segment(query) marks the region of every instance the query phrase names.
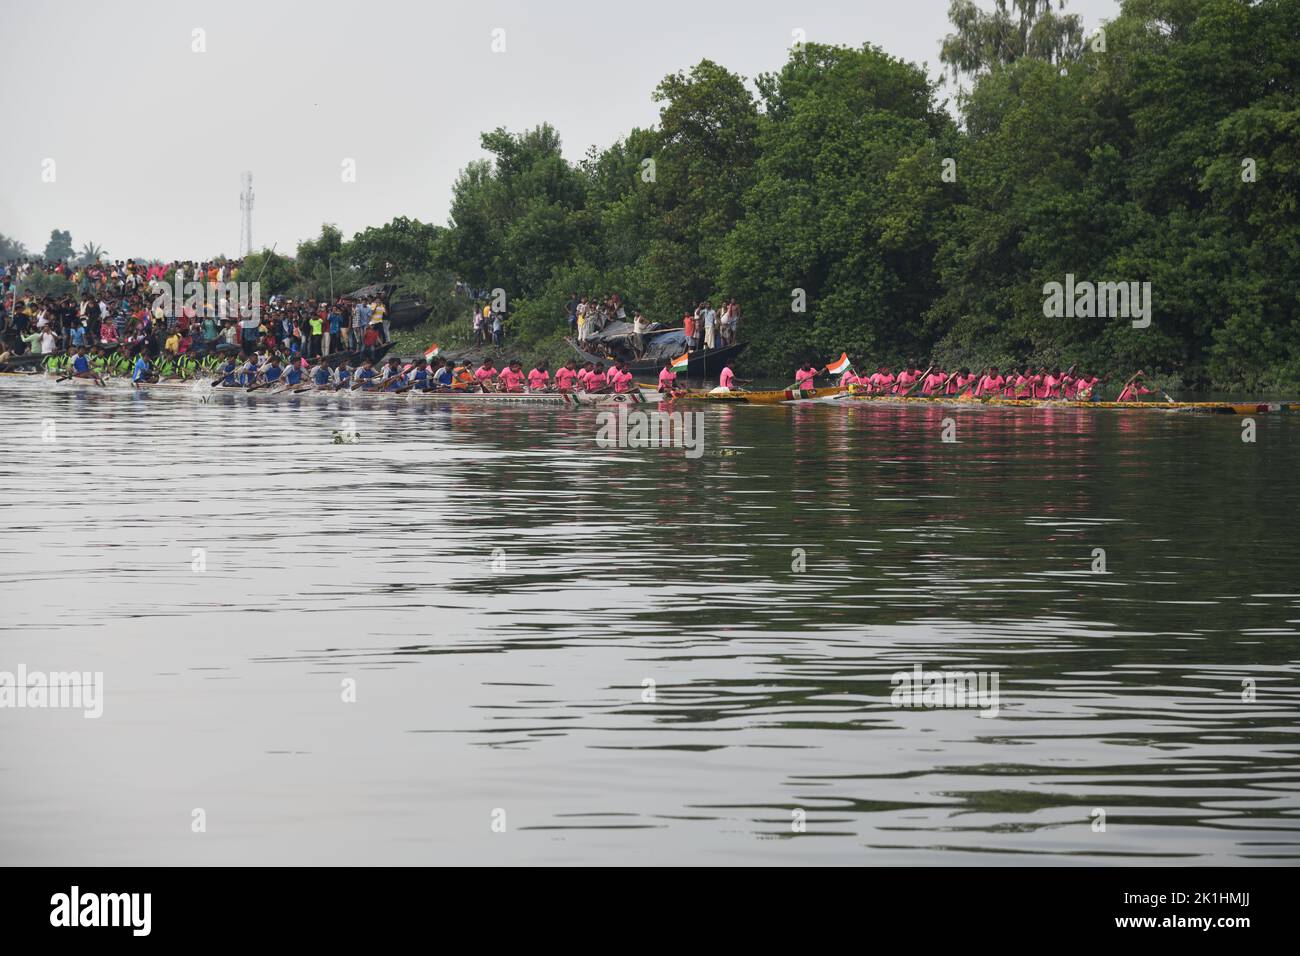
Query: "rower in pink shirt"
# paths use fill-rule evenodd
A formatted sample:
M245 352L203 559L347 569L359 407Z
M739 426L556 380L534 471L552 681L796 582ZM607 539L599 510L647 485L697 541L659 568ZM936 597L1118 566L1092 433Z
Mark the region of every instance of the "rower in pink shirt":
M1139 401L1141 395L1150 394L1154 391L1150 389L1138 380L1144 375L1144 372L1139 371L1132 381L1125 386L1118 397L1117 401L1122 402Z
M665 365L659 374L658 379L659 391L663 393L670 393L675 389L676 375L671 366L671 362L665 362Z
M633 389L633 384L634 376L627 368L626 363L619 363L609 371L609 379L616 393L630 393Z
M573 367L575 363L571 359L555 373L556 388L562 392L572 391L575 380L579 377L577 372Z
M730 390L734 388L735 376L729 362L724 365L719 381L719 387Z
M542 362L528 372L528 383L530 391L542 391L547 388L551 378L546 362Z
M1005 382L1005 378L999 374L997 367L991 367L980 381L976 391L976 397L996 397Z
M800 390L813 389L817 373L817 369L805 362L805 365L796 371L794 376L795 380L795 388Z
M949 376L942 370L935 370L926 376L925 380L922 386L922 394L929 396L937 395Z
M493 367L493 361L490 359L484 359L482 365L474 372L475 378L482 387L486 390L490 381L499 375L498 370Z
M501 370L498 377L506 392L514 393L523 391L523 383L525 379L520 363L516 361L511 363Z
M894 383L893 392L900 395L906 393L919 376L919 372L906 367L898 373Z

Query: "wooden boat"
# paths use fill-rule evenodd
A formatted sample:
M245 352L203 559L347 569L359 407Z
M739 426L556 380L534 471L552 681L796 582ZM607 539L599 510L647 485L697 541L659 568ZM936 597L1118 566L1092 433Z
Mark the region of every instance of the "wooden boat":
M211 386L211 379L178 380L172 379L134 385L123 377L108 377L106 386L99 386L94 380L82 378L63 378L53 373L5 373L7 377L37 381L58 389L73 388L175 392L190 391L205 398L218 395L234 395L273 400L294 398L311 400L330 399L384 402L419 402L511 404L602 407L637 404L658 400L658 393L639 390L627 393L495 392L429 391L337 390L302 384L292 387L258 388L250 392L246 386Z
M1300 401L1211 401L1207 402L1161 401L1087 401L1052 399L1039 400L1033 399L980 398L948 396L919 396L873 395L851 390L850 394L843 396L846 403L866 402L887 405L922 405L950 407L990 406L994 407L1067 408L1117 410L1158 410L1214 414L1245 415L1271 413L1300 413Z
M770 390L749 391L733 389L728 391L712 390L691 390L680 396L679 400L695 400L752 404L778 404L787 402L804 401L843 395L848 390L848 386L832 386L825 388Z

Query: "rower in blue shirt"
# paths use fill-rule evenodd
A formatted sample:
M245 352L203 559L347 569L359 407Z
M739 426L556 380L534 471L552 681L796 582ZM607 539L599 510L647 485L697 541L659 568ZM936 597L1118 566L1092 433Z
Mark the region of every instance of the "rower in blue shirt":
M403 377L405 384L395 390L402 392L406 392L414 389L420 391L427 391L429 387L429 374L426 360L422 358L417 358L410 371Z
M293 387L299 385L302 380L302 372L301 367L297 361L289 363L284 375L284 380L287 387Z
M387 367L383 370L382 387L384 391L395 391L404 390L400 387L405 383L406 376L397 357L388 359Z
M376 375L371 357L363 360L361 368L357 370L352 388L354 389L359 388L363 390L373 390L373 381Z
M133 387L137 387L142 384L147 384L156 380L156 377L151 370L151 367L146 355L142 352L137 358L134 364L132 375L132 379Z
M439 369L433 376L433 383L436 390L441 391L448 391L452 390L454 382L454 362L450 359L446 361L445 366Z
M353 370L349 362L345 359L338 368L336 374L337 382L335 386L335 390L350 389L352 385Z
M91 379L101 386L106 385L98 373L92 369L85 347L81 346L77 350L72 362L70 375L74 378L86 378Z
M221 374L220 383L220 387L233 387L235 384L235 372L238 366L233 357L231 357L222 365L220 370Z
M322 388L330 384L331 378L331 370L326 360L322 357L318 362L312 372L312 384L318 388Z

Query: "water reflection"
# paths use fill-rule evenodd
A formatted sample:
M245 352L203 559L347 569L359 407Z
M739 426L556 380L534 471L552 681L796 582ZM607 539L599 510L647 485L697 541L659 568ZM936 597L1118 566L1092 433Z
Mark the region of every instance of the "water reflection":
M311 859L326 830L352 862L407 862L425 844L447 861L604 861L631 851L642 861L947 863L1005 859L1240 862L1295 859L1298 808L1296 430L1292 421L1260 419L1257 445L1242 444L1236 419L1062 410L847 407L706 408L706 447L740 451L688 460L679 449L598 449L594 410L309 398L287 403L247 395L54 393L6 381L0 394L16 437L2 466L9 519L2 533L5 660L104 669L114 696L94 733L29 714L0 740L0 764L15 771L0 800L0 852L23 861L57 819L79 819L61 850L67 859L208 861L236 845L212 839L201 852L158 835L156 818L215 788L259 842L254 859ZM916 666L1001 674L1002 715L990 721L969 710L904 710L890 705L891 674ZM517 840L493 845L475 822L496 806L512 812ZM143 751L169 755L126 779L104 775L105 762ZM350 418L362 441L336 446L330 433ZM306 787L323 803L313 815L292 808ZM357 704L339 703L340 681L356 680ZM793 810L807 812L807 832L791 830ZM36 800L37 779L65 784ZM1090 826L1096 808L1107 811L1105 834ZM88 812L92 778L104 807ZM59 439L40 440L52 419ZM110 831L136 837L129 850Z

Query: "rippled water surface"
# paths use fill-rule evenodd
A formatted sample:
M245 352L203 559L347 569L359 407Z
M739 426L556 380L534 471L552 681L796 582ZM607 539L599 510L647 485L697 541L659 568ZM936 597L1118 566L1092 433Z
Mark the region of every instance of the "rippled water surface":
M678 448L598 448L595 410L219 395L68 391L10 379L0 383L8 439L2 469L0 669L103 671L105 712L97 721L70 710L0 709L0 863L576 863L653 864L1290 863L1300 856L1299 518L1300 420L1259 416L1255 443L1243 443L1240 418L1095 411L808 406L704 408L704 455L691 460ZM895 707L890 676L914 669L997 673L999 712ZM331 443L346 418L355 422L359 443Z

